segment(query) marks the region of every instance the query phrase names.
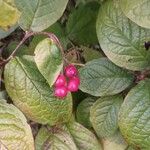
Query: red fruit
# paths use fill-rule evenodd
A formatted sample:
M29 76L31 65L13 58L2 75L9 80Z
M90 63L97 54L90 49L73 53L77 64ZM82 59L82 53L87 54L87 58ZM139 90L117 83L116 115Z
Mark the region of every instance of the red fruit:
M79 84L78 85L80 84L80 78L77 76L74 77L70 79L76 80L74 81Z
M68 84L68 91L73 92L74 92L78 91L79 87L80 81L78 77L75 77L71 78Z
M65 69L65 73L68 78L70 78L77 75L77 70L75 66L73 65L68 65Z
M66 85L66 79L64 75L60 74L57 79L55 83L56 88L57 87L64 86Z
M62 87L56 87L54 93L56 97L63 98L67 96L68 91L66 87L64 86L60 86Z

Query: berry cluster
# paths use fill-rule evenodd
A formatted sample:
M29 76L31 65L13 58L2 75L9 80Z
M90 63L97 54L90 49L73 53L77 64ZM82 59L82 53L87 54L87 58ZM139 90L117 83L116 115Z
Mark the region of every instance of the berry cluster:
M56 97L62 98L66 97L68 92L71 91L69 92L74 92L78 91L80 82L80 80L78 76L78 72L75 66L73 65L68 65L67 67L66 65L64 72L65 70L65 75L61 74L58 77L54 85L55 85L55 89L54 93Z

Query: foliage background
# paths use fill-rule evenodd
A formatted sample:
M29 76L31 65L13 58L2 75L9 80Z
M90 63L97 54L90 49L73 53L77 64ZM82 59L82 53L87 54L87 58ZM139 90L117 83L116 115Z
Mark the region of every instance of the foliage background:
M9 150L51 150L55 149L68 150L150 150L150 48L150 0L50 0L41 1L39 0L0 0L0 73L1 77L0 94L0 149ZM56 98L54 95L54 83L60 73L69 62L77 66L81 82L79 91L75 93L70 93L63 99Z

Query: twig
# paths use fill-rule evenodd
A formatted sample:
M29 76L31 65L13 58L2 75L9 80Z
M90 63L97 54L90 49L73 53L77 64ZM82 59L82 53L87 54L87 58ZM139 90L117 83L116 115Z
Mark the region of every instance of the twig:
M143 80L149 76L150 74L150 70L146 70L136 73L135 74L135 83L137 83L142 80Z
M85 66L85 64L77 63L73 63L69 61L64 57L65 58L63 58L66 63L69 64L70 64L83 67Z
M1 65L3 65L10 61L15 55L17 51L24 42L30 37L34 35L46 35L47 36L55 42L61 50L62 55L64 56L64 51L58 39L53 33L43 32L26 32L24 37L23 38L14 50L7 59L3 60L0 64Z
M48 36L52 41L53 39L53 43L54 41L56 45L60 48L64 62L69 63L70 63L65 57L64 49L63 48L59 40L53 33L43 32L26 32L24 37L23 38L14 50L7 59L3 60L1 64L0 65L3 65L10 61L15 55L17 51L24 42L30 37L34 35L44 35ZM71 64L81 66L86 66L83 64L75 63L71 63Z
M24 37L23 38L20 42L15 49L11 54L4 62L6 63L12 58L13 58L17 51L20 47L26 40L27 39L31 36L29 32L26 32Z
M63 56L64 56L64 50L59 40L55 34L46 32L35 32L31 34L34 35L46 35L47 36L55 42L55 44L57 44L60 49Z
M26 32L23 38L14 50L7 59L3 60L1 64L0 65L3 65L7 63L7 61L8 63L10 59L11 60L13 58L17 51L20 47L26 40L27 39L32 35L30 32Z
M85 65L86 64L76 63L70 63L77 66L79 66L84 67Z

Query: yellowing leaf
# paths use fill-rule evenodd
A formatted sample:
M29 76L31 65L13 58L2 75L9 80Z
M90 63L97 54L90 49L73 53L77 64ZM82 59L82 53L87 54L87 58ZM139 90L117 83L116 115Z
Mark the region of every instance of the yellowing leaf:
M14 5L13 1L11 0L8 1L0 0L0 27L6 30L6 28L7 30L10 26L15 25L19 18L20 14L20 13Z
M140 26L147 28L149 28L150 30L150 17L149 19L150 13L150 0L131 0L133 1L129 0L120 0L120 4L123 12L127 17Z
M4 144L0 142L0 150L8 150L6 146L4 145L2 145Z
M6 100L0 99L0 150L35 150L34 148L34 144L32 132L30 127L25 117L21 111L18 108L11 104L6 103Z
M14 103L29 119L42 124L48 124L52 126L58 124L68 122L72 114L72 99L71 94L67 94L69 95L63 100L61 100L55 97L53 92L53 88L50 88L50 87L46 81L46 80L39 71L34 61L33 57L28 55L21 57L16 57L9 62L5 67L5 86L9 95L13 101Z
M124 139L123 138L120 132L118 130L113 136L102 139L102 143L103 143L104 150L129 150L125 148L129 147L128 146Z
M34 53L35 54L34 59L37 66L40 72L44 77L46 79L50 86L52 86L60 73L63 68L63 61L61 52L57 45L49 39L48 38L43 40L37 45L37 46Z

